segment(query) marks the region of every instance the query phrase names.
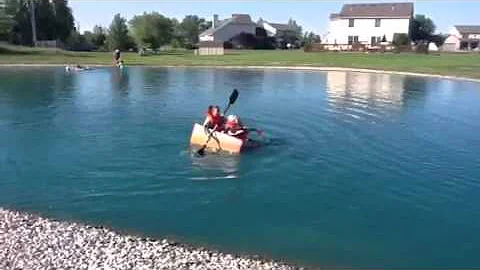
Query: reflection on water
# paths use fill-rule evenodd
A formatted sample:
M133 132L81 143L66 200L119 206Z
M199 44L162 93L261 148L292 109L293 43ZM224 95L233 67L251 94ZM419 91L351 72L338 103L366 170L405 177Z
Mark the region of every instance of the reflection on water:
M191 177L192 180L207 180L230 179L234 179L239 177L239 169L241 156L237 155L232 155L216 153L209 153L202 157L198 157L192 153L192 164L195 169L195 174L200 175Z
M332 71L327 73L327 91L329 95L330 103L336 106L340 106L353 103L366 106L369 104L375 104L381 106L387 106L392 109L401 107L403 103L403 96L405 76L395 76L388 74L361 73L347 72L340 72Z

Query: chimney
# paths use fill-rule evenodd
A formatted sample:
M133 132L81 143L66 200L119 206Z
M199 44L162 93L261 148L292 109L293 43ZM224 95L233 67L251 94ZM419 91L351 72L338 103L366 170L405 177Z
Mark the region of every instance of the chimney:
M219 15L215 14L213 16L212 24L212 28L214 28L218 27L218 16Z

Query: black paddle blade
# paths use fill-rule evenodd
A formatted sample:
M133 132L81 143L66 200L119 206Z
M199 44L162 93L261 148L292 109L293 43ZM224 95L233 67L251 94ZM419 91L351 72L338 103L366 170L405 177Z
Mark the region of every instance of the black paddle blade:
M198 156L204 156L205 154L205 148L207 147L203 147L199 149L196 153Z
M234 104L237 99L239 94L237 89L234 89L229 99L229 103L230 105Z

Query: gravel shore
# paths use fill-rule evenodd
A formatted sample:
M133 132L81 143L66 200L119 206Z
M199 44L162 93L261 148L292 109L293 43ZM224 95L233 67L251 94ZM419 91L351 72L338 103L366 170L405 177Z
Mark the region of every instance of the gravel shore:
M259 260L231 255L202 249L183 246L167 240L159 240L119 234L109 229L93 227L71 222L63 222L51 220L34 215L0 208L0 269L280 269L299 269L299 268L272 261Z

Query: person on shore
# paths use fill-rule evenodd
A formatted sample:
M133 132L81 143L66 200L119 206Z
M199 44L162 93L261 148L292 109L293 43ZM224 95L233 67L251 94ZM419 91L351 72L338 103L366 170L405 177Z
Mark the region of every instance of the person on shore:
M114 52L113 59L114 65L119 66L117 67L123 66L123 60L121 56L121 53L119 49L116 49Z
M226 134L235 137L244 141L248 139L248 129L243 125L238 116L234 115L229 115L226 122L225 127Z
M225 124L224 118L221 114L220 106L216 106L210 105L208 108L206 115L206 118L203 125L204 127L209 129L213 129L216 131L222 131L224 128L224 122Z

